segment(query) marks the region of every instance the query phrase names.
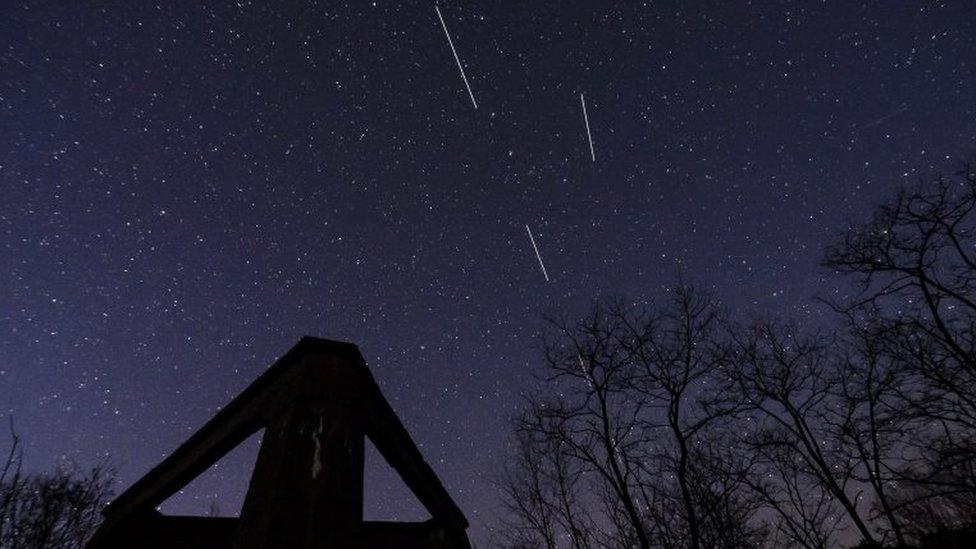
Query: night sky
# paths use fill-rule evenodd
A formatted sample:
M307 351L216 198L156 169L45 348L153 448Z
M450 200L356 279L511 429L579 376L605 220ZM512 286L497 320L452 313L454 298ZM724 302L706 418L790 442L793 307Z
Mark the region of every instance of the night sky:
M508 420L531 387L543 313L578 312L594 297L623 296L638 302L654 299L680 275L705 285L738 313L787 316L811 323L829 322L829 314L810 299L844 290L843 283L817 266L824 243L900 185L956 169L976 151L976 2L906 2L443 2L439 5L478 107L474 107L432 2L398 3L371 2L168 3L0 2L0 413L14 417L30 470L107 459L118 466L121 489L146 472L305 334L356 342L403 423L472 523L472 540L483 544L499 511L491 480L506 455ZM252 440L163 508L174 513L206 513L213 498L227 515L238 509L257 444ZM403 520L424 517L374 455L369 455L367 517ZM596 161L591 156L579 94L584 95ZM526 229L528 224L548 274L546 281Z

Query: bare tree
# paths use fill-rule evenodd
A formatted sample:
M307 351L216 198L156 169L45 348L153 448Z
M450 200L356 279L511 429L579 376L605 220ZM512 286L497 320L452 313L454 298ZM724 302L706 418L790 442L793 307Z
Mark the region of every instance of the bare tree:
M877 329L853 325L840 357L835 405L827 417L831 436L838 441L840 450L854 467L854 479L873 492L874 507L870 518L884 535L893 537L897 547L906 547L907 543L901 518L896 512L889 493L902 477L898 469L903 466L906 435L914 433L911 415L906 414L903 397L906 381L903 370L883 352L883 343L877 336Z
M708 437L700 438L692 449L690 484L701 521L701 546L712 548L733 548L760 547L769 537L769 527L756 519L764 505L762 498L750 488L750 477L754 474L752 456L741 454L735 451L734 437L711 433Z
M870 475L864 478L874 486L877 503L899 544L911 537L899 530L919 531L916 522L927 513L915 512L930 506L945 509L951 502L957 516L970 516L959 507L976 499L976 471L968 465L976 462L976 296L976 257L973 253L976 200L976 173L968 166L954 178L940 177L931 184L902 190L889 202L879 207L869 223L851 228L828 251L824 264L857 280L859 294L832 306L844 313L857 332L865 335L858 340L862 348L870 346L869 358L860 370L867 377L849 401L861 400L860 411L880 414L880 422L867 416L852 417L850 442ZM883 492L898 481L897 505ZM878 459L878 454L897 455L899 459Z
M828 429L839 381L831 367L830 340L820 336L803 336L794 326L778 327L770 323L762 323L736 332L737 354L729 370L744 398L750 405L755 425L752 433L742 438L742 443L767 469L767 474L778 474L783 484L775 487L763 485L761 493L779 514L798 513L807 528L814 525L803 519L818 516L819 512L812 515L802 499L812 498L816 501L833 500L870 546L880 546L860 509L863 487L856 481L857 462L847 454ZM824 491L821 495L791 493L800 486ZM804 525L793 520L780 530L787 532ZM825 534L817 533L808 543L824 538ZM799 477L791 478L794 470ZM802 501L791 501L798 496Z
M554 322L545 344L547 394L532 400L517 424L521 451L505 486L511 514L519 516L525 544L546 547L657 547L670 548L792 546L816 549L837 546L840 531L854 528L864 548L930 546L976 538L976 295L976 174L968 168L958 177L903 191L877 209L870 223L849 229L827 252L825 265L856 280L856 294L830 304L847 324L835 331L810 334L790 324L765 322L733 326L708 295L682 284L673 290L665 307L595 306L591 315L577 322ZM585 517L577 526L568 517Z
M913 466L926 468L926 471L917 471L913 477L922 481L907 480L894 485L888 496L892 510L904 526L905 537L915 543L925 545L924 540L933 535L969 530L976 526L976 492L970 484L976 475L976 462L971 451L960 454L958 446L953 444L931 449L927 453L925 466L915 462ZM969 542L976 540L976 535L971 535ZM933 483L938 483L938 489L933 489Z
M619 322L625 326L628 336L619 341L635 366L629 385L635 399L645 403L651 413L639 418L639 427L646 433L652 433L655 439L667 441L655 447L651 457L656 469L650 472L659 477L673 475L679 494L677 502L683 514L685 541L680 545L695 548L703 546L703 505L711 513L715 504L722 502L733 493L711 494L703 483L709 480L704 474L710 457L703 454L710 428L741 411L743 404L720 371L730 354L718 308L709 294L686 285L673 287L670 305L651 315L618 314ZM720 532L713 531L709 537L722 536ZM699 485L695 485L692 477L698 475ZM711 522L713 529L720 524ZM692 462L697 457L697 468Z
M86 471L60 468L50 474L25 474L22 470L22 452L11 420L10 426L11 444L0 472L0 547L7 549L74 549L83 547L99 522L101 509L112 495L113 472L106 467L98 466Z
M641 548L650 548L650 539L639 509L640 484L637 453L646 441L640 439L639 419L644 413L645 404L631 398L627 390L632 368L620 339L629 337L615 312L596 308L590 317L573 325L554 323L557 335L546 346L547 366L546 379L560 387L556 394L535 400L518 422L518 430L550 441L565 450L567 456L597 478L599 487L607 490L613 496L607 500L606 513L618 526L616 537L623 538L633 537Z
M825 549L836 545L836 534L839 528L838 512L836 502L816 479L803 472L795 465L796 457L791 449L778 445L755 445L748 448L747 453L753 453L756 465L744 479L772 516L770 540L772 547L801 547L805 549Z
M588 505L581 494L581 480L584 474L579 465L572 462L557 442L535 436L529 432L519 432L517 436L517 447L513 463L504 469L500 484L503 495L503 504L510 518L504 522L499 544L508 547L537 547L552 549L565 546L574 549L589 549L595 542L588 513Z
M753 524L757 506L742 475L732 468L716 467L722 461L719 440L726 429L719 428L743 407L722 368L730 352L719 310L709 295L686 285L673 288L669 304L656 310L596 305L589 316L578 322L555 322L545 345L547 359L544 380L552 387L549 395L532 401L516 426L521 435L550 442L578 476L572 480L589 486L588 494L602 493L602 516L592 520L603 528L591 528L590 543L614 547L743 547L756 545L765 531ZM535 513L540 539L546 539L543 514Z
M834 306L848 314L860 313L886 329L876 331L875 336L886 345L885 352L915 378L905 402L917 417L955 432L947 435L965 434L967 439L976 429L976 297L976 256L973 252L974 209L976 205L976 173L968 166L956 179L938 178L933 184L901 191L889 202L878 208L871 222L848 230L837 243L828 249L825 265L856 280L860 294Z

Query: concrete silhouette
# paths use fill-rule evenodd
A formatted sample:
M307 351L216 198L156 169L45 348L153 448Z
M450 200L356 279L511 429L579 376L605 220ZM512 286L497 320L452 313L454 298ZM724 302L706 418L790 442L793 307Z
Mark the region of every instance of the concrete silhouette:
M465 531L469 523L426 462L371 376L356 345L307 336L163 461L104 508L104 521L87 547L91 549L142 548L226 548L231 549L311 548L471 548ZM156 507L256 431L266 429L239 518L163 516ZM421 523L363 521L364 436L368 437L433 518Z

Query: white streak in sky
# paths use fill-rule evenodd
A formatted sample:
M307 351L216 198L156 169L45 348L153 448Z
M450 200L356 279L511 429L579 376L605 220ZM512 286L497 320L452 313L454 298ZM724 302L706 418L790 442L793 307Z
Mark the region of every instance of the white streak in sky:
M588 386L593 387L592 379L592 375L591 373L584 364L582 356L578 353L577 355L581 371L586 379Z
M897 115L907 110L907 106L903 105L902 107L878 119L873 122L854 128L858 130L865 129L871 127L876 126Z
M590 130L585 102L583 93L581 93L580 96L583 114L586 127L587 135L591 152L591 157L593 162L595 162L595 154L594 149L593 142Z
M546 281L548 282L549 278L545 267L537 246L533 236L531 230L527 224L526 228L532 245L543 273Z
M463 80L473 104L475 109L477 109L477 104L457 53L452 40L438 6L435 3L435 8L448 40L450 47L455 58Z

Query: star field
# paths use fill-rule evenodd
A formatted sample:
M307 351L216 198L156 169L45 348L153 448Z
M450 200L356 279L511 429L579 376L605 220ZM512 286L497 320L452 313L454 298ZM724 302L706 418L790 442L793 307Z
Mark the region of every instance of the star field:
M700 281L734 309L821 322L829 315L809 298L845 289L818 265L824 242L901 184L956 169L976 148L976 4L969 2L510 2L438 4L472 92L467 90L432 2L378 2L103 3L7 3L0 6L0 414L14 416L30 468L45 469L66 461L116 463L122 488L152 467L305 334L358 343L391 404L472 523L471 539L483 547L498 511L492 477L505 455L511 416L532 386L542 314L575 311L597 296L651 300L679 275ZM228 511L241 496L254 441L168 505L171 512L204 513L213 498ZM408 497L396 494L369 502L368 517L412 519ZM370 464L367 485L386 486L394 477ZM592 156L580 102L583 93L592 138ZM527 226L547 271L544 278Z

